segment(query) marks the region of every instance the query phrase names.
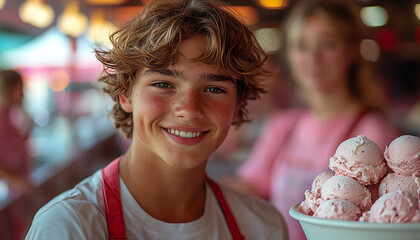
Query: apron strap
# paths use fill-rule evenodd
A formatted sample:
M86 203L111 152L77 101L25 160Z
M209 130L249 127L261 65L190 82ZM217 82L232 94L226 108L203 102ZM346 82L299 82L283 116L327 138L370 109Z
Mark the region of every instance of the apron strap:
M211 179L209 178L207 174L205 176L206 181L208 182L220 205L224 214L229 229L233 240L243 240L245 239L243 235L241 233L234 217L227 202L219 185Z
M118 165L120 158L117 158L102 170L102 195L106 218L108 233L109 240L126 240L126 233L121 200L119 180Z
M127 240L122 207L120 191L118 167L118 163L121 157L112 162L102 170L102 195L106 218L109 240ZM223 212L230 232L232 236L233 240L244 240L245 238L241 233L233 215L227 202L219 185L215 182L205 175L206 180L209 184L216 197Z

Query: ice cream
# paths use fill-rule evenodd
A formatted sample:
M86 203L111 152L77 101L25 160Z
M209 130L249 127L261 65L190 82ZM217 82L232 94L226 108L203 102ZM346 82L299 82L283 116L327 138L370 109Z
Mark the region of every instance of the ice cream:
M321 187L323 183L329 179L330 178L334 176L336 174L332 171L324 171L326 172L322 172L316 176L316 177L312 184L312 191L313 191Z
M336 175L327 180L322 186L321 192L321 196L322 202L332 199L341 199L350 201L363 211L368 210L372 205L370 192L362 185L358 182L352 178L345 176L340 175Z
M299 211L303 213L308 215L312 215L314 211L313 209L316 209L318 203L317 199L319 199L321 195L321 191L323 183L326 181L330 178L334 176L335 173L332 171L324 171L326 172L322 172L316 176L315 180L313 181L311 190L306 190L304 194L305 194L305 199L309 199L302 202L299 207Z
M363 213L362 218L361 216L360 221L369 222L397 223L409 222L418 221L420 220L419 216L420 212L418 205L418 199L409 193L405 191L398 190L386 194L382 196L374 203L369 211Z
M379 181L377 184L371 185L366 186L367 190L368 189L371 194L371 200L373 204L379 197L378 191L380 183Z
M359 135L359 136L345 140L338 147L333 157L330 158L329 168L337 174L347 176L352 178L364 185L376 184L387 173L386 164L383 159L383 155L377 144L363 135Z
M386 160L389 167L396 173L407 176L413 175L419 177L420 177L420 138L415 136L403 135L393 140L388 147L385 148L384 156Z
M405 135L395 139L386 149L383 154L375 143L364 136L360 135L340 143L334 155L330 160L330 171L319 173L313 182L311 189L305 191L305 199L299 206L298 210L305 214L321 218L370 222L395 223L420 222L420 141L418 137ZM385 156L386 162L382 157Z
M349 201L340 199L331 199L321 204L315 212L313 216L321 218L342 220L355 221L356 221L360 218L361 214L361 212L359 208Z
M379 197L387 193L398 190L406 191L418 198L420 198L420 178L411 176L405 176L394 173L390 173L382 180L379 186L378 193Z
M340 175L336 175L328 179L321 187L317 188L317 191L310 191L308 189L305 193L305 200L301 203L299 207L299 211L308 215L312 215L317 210L320 205L326 201L333 199L341 199L349 201L356 205L360 209L364 211L368 210L372 205L371 200L371 195L369 191L362 185L355 180L349 177Z

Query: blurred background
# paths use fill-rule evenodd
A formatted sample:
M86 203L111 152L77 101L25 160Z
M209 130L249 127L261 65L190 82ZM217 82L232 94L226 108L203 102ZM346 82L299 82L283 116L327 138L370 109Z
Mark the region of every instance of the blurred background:
M27 113L26 127L30 128L27 140L32 164L31 177L34 188L22 194L10 194L6 182L0 179L0 239L19 239L25 234L36 211L53 197L69 188L123 153L129 143L113 128L112 119L107 117L113 101L101 92L96 80L101 73L102 67L94 56L93 48L109 48L108 37L119 25L138 13L149 0L0 0L0 70L14 69L23 76L24 90L23 105ZM355 1L361 6L360 17L365 26L364 38L360 48L361 55L373 68L372 75L377 83L367 94L384 109L390 120L404 133L420 135L420 0L348 0ZM232 131L227 140L210 161L208 168L209 174L216 178L233 172L235 168L245 160L253 143L258 136L267 114L274 109L287 108L299 104L299 96L293 93L293 84L288 74L284 57L284 42L283 23L290 9L299 0L226 0L255 33L263 48L270 56L266 66L275 73L269 80L269 91L262 99L249 105L250 116L254 121L244 127L242 131Z

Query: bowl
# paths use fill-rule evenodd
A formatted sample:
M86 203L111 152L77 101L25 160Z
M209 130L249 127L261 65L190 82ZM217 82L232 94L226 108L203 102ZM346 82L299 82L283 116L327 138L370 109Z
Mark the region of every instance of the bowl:
M420 223L374 223L326 219L306 215L298 211L298 207L300 203L299 203L290 208L289 212L290 216L299 221L302 228L308 240L420 240Z

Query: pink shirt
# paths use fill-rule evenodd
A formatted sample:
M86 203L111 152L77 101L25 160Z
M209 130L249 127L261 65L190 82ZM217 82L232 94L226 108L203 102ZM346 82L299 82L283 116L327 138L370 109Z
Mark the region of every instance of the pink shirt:
M343 115L333 119L323 120L318 119L308 110L299 110L295 109L275 113L270 117L264 130L254 147L248 160L239 170L239 176L254 187L261 195L271 200L276 207L284 216L289 228L290 239L297 240L302 240L306 239L298 221L290 217L288 212L291 207L304 199L304 190L310 189L312 182L318 173L328 170L329 160L340 143L346 139L362 134L377 143L382 150L394 139L401 134L378 114L371 112L366 113L354 126L357 116L349 115Z

